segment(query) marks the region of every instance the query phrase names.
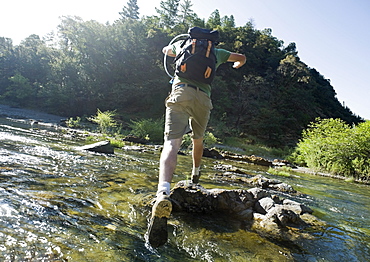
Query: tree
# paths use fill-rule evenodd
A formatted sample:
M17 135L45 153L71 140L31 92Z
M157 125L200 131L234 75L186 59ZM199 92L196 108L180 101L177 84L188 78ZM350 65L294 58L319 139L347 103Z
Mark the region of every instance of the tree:
M130 0L127 2L127 6L124 6L121 13L120 11L119 13L123 19L131 19L138 20L139 18L139 8L137 4L137 0Z
M221 25L221 19L220 14L218 9L216 9L210 16L206 24L207 28L214 29Z
M180 0L168 0L164 1L160 1L160 8L155 8L157 12L160 16L161 25L165 27L170 28L174 27L178 22L178 9Z
M197 16L191 8L193 6L190 0L184 0L184 2L180 4L179 13L179 23L183 24L185 27L189 27L195 22L193 21L197 19Z
M236 27L235 26L235 20L233 15L229 16L231 17L225 16L221 19L221 23L223 27L232 28Z
M58 27L59 45L49 45L37 35L31 35L18 46L13 47L10 39L0 38L0 94L1 102L26 107L36 107L41 110L71 117L95 114L97 108L114 111L124 120L147 118L157 119L163 116L164 107L163 101L171 87L164 72L162 48L176 35L185 32L190 26L209 27L220 31L222 40L217 47L247 55L247 63L238 70L234 70L229 62L219 67L212 91L214 109L210 121L211 126L217 126L216 132L220 134L251 136L254 141L273 146L294 145L300 137L302 129L317 117L326 118L340 118L350 125L364 121L338 102L334 89L329 80L300 61L294 43L284 47L282 41L273 36L271 29L261 30L255 29L252 20L242 27L234 27L234 16L224 16L221 20L218 9L213 13L206 23L193 12L190 0L163 0L158 10L161 16L144 17L140 20L130 18L129 12L113 24L104 24L94 21L85 21L77 17L64 17ZM136 1L128 1L126 11L135 6ZM363 164L359 158L357 165Z
M15 74L16 68L18 63L16 59L15 52L12 42L13 41L9 38L0 37L0 96L5 92L6 88L6 87L10 85L10 81L9 78Z

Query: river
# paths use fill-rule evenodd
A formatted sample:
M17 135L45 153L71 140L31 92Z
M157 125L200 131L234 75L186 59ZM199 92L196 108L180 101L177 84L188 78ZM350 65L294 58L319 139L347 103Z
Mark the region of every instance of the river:
M226 188L231 189L244 188L244 185L215 180L215 165L220 163L236 165L252 174L259 174L284 181L305 195L297 199L314 210L313 214L325 223L319 230L307 228L304 233L310 237L295 240L294 244L275 241L246 230L240 223L226 217L185 214L173 214L169 220L169 240L166 245L155 250L146 244L144 237L151 210L144 204L151 199L156 188L158 168L159 151L139 151L116 149L114 155L106 155L77 150L86 142L57 127L41 125L27 121L12 118L0 117L0 261L275 261L369 261L370 226L370 197L369 186L295 172L291 177L275 177L267 172L267 168L248 164L205 159L201 184L207 188ZM179 165L174 176L174 181L184 180L190 171L191 161L190 156L179 156Z

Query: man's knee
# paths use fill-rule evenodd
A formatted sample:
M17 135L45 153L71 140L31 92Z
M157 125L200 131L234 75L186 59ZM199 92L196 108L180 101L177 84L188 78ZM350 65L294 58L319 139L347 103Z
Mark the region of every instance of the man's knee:
M165 141L164 144L163 151L178 151L181 145L182 139L180 138L176 139L170 139Z

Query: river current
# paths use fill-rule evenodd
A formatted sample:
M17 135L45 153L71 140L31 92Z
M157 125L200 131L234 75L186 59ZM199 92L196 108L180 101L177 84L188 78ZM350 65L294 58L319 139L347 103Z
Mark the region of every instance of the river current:
M306 195L298 200L314 210L313 214L325 223L319 230L307 228L304 233L310 236L291 243L280 242L259 235L246 229L238 222L228 217L185 214L173 214L169 220L169 240L166 245L155 250L146 243L145 236L151 209L144 204L152 199L156 187L158 168L159 151L148 151L116 149L113 155L98 154L79 150L86 142L55 126L47 126L12 118L1 117L0 122L0 261L311 261L370 261L370 215L370 197L369 186L295 172L291 177L275 177L267 172L267 168L254 165L208 159L204 159L201 183L205 188L225 188L230 189L249 188L243 185L215 180L215 164L232 164L252 174L259 174L285 182ZM174 182L185 179L190 172L191 156L179 156L179 164L174 177Z

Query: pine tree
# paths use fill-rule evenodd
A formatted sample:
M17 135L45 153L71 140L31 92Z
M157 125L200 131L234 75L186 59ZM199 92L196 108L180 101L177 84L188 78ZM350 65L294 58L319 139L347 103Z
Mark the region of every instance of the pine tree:
M197 17L197 16L192 9L191 9L193 5L191 2L191 0L184 0L184 3L180 4L180 8L179 13L180 11L179 18L179 22L186 26L188 26L192 25L192 24Z
M138 13L139 8L137 4L137 0L130 0L127 2L127 6L124 6L121 13L120 11L119 13L123 19L133 19L138 20L139 18L139 11Z
M229 16L231 17L225 16L221 19L222 26L230 28L234 28L235 26L235 20L233 15Z
M206 24L207 28L212 29L214 29L221 25L221 19L220 14L218 9L216 9L210 16Z
M163 26L171 28L172 27L176 25L178 21L178 9L180 0L167 0L165 1L161 1L160 4L160 8L156 8L157 13L160 15L161 23Z

